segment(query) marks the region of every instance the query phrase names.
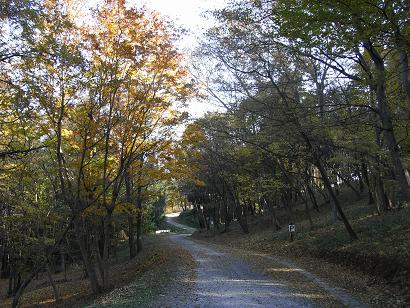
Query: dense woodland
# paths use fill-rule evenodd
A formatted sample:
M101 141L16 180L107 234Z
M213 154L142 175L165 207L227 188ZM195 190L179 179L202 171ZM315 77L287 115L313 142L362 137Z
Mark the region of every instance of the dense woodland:
M409 68L410 46L410 4L405 0L251 0L227 1L227 7L211 13L216 22L206 33L199 49L192 55L193 63L189 74L186 58L175 46L183 33L156 13L126 5L125 1L106 1L84 18L81 14L81 2L61 0L12 0L0 2L0 234L1 279L9 279L8 295L13 297L15 307L26 288L39 273L47 273L57 300L59 295L51 273L64 271L67 263L81 263L94 294L111 289L109 263L125 238L128 242L129 257L133 259L143 247L142 234L154 228L166 206L192 204L198 215L200 227L207 230L212 226L226 233L232 221L238 221L244 233L249 233L247 221L249 215L269 216L275 229L294 222L294 205L303 203L308 220L319 210L319 200L325 200L332 211L333 221L344 226L351 241L359 238L338 196L341 189L349 190L359 199L366 195L369 208L380 215L408 206L410 199L410 87ZM188 117L177 107L195 96L221 104L225 111L211 113L188 123L181 137L175 131ZM287 221L277 221L277 210L286 210Z
M0 236L1 278L9 278L9 295L14 297L15 306L26 286L41 272L64 271L67 263L82 262L93 292L97 293L111 288L109 273L110 259L116 252L118 243L125 232L129 242L129 254L132 259L142 247L141 234L159 220L164 208L165 179L169 178L175 165L171 157L177 146L174 130L187 116L175 108L192 95L192 86L183 62L183 56L174 46L180 32L167 21L155 13L127 7L123 1L108 1L85 17L80 15L82 2L56 1L2 1L0 55L1 66L0 97L1 108L0 197L1 227Z
M358 238L337 196L341 187L348 187L359 199L366 190L369 205L379 214L405 205L410 199L409 157L410 93L409 67L410 39L410 9L408 1L239 1L214 13L219 25L209 30L199 52L199 56L208 60L196 65L198 75L202 77L211 96L228 110L224 113L208 114L188 127L186 133L196 143L191 143L185 159L195 166L192 176L198 183L189 180L180 182L180 188L198 210L201 227L206 228L213 220L216 228L221 221L227 231L231 220L238 220L244 232L248 232L247 215L265 211L271 214L274 225L279 228L275 215L275 208L287 208L289 224L293 222L292 206L298 203L305 203L306 215L310 216L310 208L318 209L317 195L328 201L333 209L334 220L341 219L351 239Z

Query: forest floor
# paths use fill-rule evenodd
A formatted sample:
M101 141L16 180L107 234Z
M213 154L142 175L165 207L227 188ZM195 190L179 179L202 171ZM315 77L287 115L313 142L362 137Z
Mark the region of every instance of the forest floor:
M171 244L164 236L151 235L144 237L144 249L133 260L129 260L126 245L118 253L111 267L111 278L114 288L109 292L96 296L91 294L91 290L88 281L85 277L81 266L71 265L67 271L65 278L63 272L53 276L63 301L55 303L53 292L45 275L41 275L31 283L27 290L23 295L19 307L99 307L103 306L138 307L150 307L158 298L162 298L169 285L176 285L181 288L189 290L189 285L185 284L189 277L195 277L195 262L187 251ZM8 280L0 280L0 307L11 307L11 298L4 298L8 285Z
M300 269L292 273L296 276L300 274L329 293L334 297L338 289L329 290L322 282L332 286L337 286L346 290L362 302L371 307L409 307L410 241L410 209L408 205L401 209L389 212L379 216L373 213L373 209L363 200L345 202L345 211L360 239L352 242L347 235L341 222L331 223L329 205L324 204L320 209L320 213L312 213L313 219L313 229L306 219L303 207L295 208L297 233L294 240L290 241L287 226L276 232L272 225L265 217L249 217L249 234L243 234L237 221L231 224L229 232L223 233L215 230L196 232L193 236L198 240L225 249L234 255L242 257L255 267L275 278L281 271L273 268L269 265L272 261L285 265L293 265ZM286 214L282 213L281 221L286 221ZM312 274L319 279L308 277Z

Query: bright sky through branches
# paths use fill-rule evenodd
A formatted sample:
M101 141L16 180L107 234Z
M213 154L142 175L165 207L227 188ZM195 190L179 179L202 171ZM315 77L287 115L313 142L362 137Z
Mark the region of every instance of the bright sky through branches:
M224 7L228 1L224 0L145 0L143 1L133 0L129 2L132 3L138 1L138 4L144 5L148 8L157 11L161 14L169 17L177 26L181 26L188 31L185 38L180 43L181 48L188 52L191 51L198 46L198 40L205 30L213 25L212 19L205 18L204 13L211 10ZM197 117L202 115L208 111L217 110L216 106L195 100L194 100L189 103L188 111L192 116Z
M199 40L206 29L214 25L212 18L205 18L205 12L224 7L228 4L228 0L128 0L127 5L140 7L144 6L151 10L157 11L162 15L168 17L177 27L181 27L187 31L182 39L178 44L179 48L184 52L188 54L198 47ZM90 20L88 16L89 10L98 6L101 0L90 0L85 3L81 0L75 0L73 1L77 17L82 22L89 22ZM214 104L208 103L194 99L188 103L187 111L194 117L199 117L208 111L214 111L220 109Z

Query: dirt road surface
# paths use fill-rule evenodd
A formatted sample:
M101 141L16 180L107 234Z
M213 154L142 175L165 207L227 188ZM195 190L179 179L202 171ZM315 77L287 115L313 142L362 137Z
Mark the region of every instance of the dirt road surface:
M318 277L289 263L285 266L292 271L300 271L301 275L313 282L319 288L335 300L331 304L323 305L312 295L297 291L285 281L276 281L251 267L246 261L206 242L193 241L188 235L195 229L182 225L175 221L175 216L167 216L167 222L180 228L186 228L187 234L170 235L169 239L177 245L189 251L197 262L197 276L194 281L189 296L180 297L176 294L166 302L160 305L168 307L317 307L326 306L331 307L335 305L339 307L367 307L351 297L345 290L330 287Z

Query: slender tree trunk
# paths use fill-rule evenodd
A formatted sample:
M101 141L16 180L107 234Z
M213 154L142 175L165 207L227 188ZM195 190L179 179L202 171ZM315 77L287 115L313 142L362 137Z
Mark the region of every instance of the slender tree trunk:
M52 287L56 303L60 301L60 297L58 289L52 276L52 273L50 268L49 263L46 263L46 270L48 279Z
M322 178L330 196L337 210L337 211L341 218L349 234L352 239L358 239L358 237L357 236L346 217L336 196L331 186L331 184L326 172L326 171L323 166L319 159L317 159L317 166L322 176Z
M91 288L93 293L96 294L100 292L101 292L101 287L98 281L97 275L90 259L84 239L84 235L82 231L81 225L80 218L76 218L74 221L74 224L77 241L79 245L80 251L85 269L86 269L87 275L90 282Z
M410 177L402 162L400 151L396 138L392 121L388 107L386 92L386 88L385 69L384 60L374 47L370 41L365 41L364 46L372 59L376 69L376 96L380 118L382 123L384 136L394 168L395 176L400 186L402 198L410 201Z
M361 172L360 173L360 168L358 165L356 168L356 174L358 178L359 185L359 189L360 193L363 193L365 186L364 188L364 184Z
M218 200L215 202L214 213L214 228L216 228L219 232L220 216L220 206L221 208L220 200Z
M139 185L138 189L137 202L137 210L138 208L136 225L137 237L137 252L143 251L142 250L143 246L142 245L142 231L143 215L142 210L143 212L142 206L142 202L141 189L142 189Z
M303 196L302 195L302 199L305 205L305 209L306 217L308 218L310 227L310 230L312 230L314 226L313 223L312 216L311 218L310 208L309 208L307 195Z
M267 199L265 198L264 200L269 210L271 216L271 220L274 226L276 231L280 230L281 228L279 221L277 217L275 209L275 205L272 199Z
M61 266L62 270L64 273L64 280L66 283L67 279L67 266L65 257L65 253L63 252L61 252Z
M93 255L94 255L97 267L99 271L101 277L100 278L102 281L102 276L104 271L104 267L99 244L100 240L99 234L101 233L99 229L98 231L98 226L94 226L94 234L93 238L91 242L91 246L93 251Z
M229 227L231 220L229 209L229 207L225 190L224 191L223 195L224 211L224 232L228 232L229 231Z
M247 219L248 215L248 211L247 206L245 203L244 206L242 208L242 216L241 218L242 224L241 224L243 232L246 234L249 233L248 221Z
M386 211L389 207L388 202L384 188L383 181L380 175L380 170L379 172L378 167L375 171L375 186L376 206L376 210L379 215L381 211Z
M23 282L14 295L12 305L13 308L18 307L18 305L20 298L24 292L24 291L26 288L34 278L41 270L42 269L42 265L37 265L37 266L31 273L27 279Z
M137 254L137 249L136 249L134 233L135 233L134 228L134 220L133 213L129 213L131 214L128 214L128 233L129 253L130 259L133 259ZM126 195L126 199L127 203L131 205L133 202L132 197L131 180L128 173L126 173L125 178Z
M310 149L314 159L316 167L317 167L321 175L324 185L328 192L344 224L347 231L352 239L358 239L357 235L351 226L348 220L343 211L339 201L336 196L332 188L331 183L328 176L326 171L321 161L311 143L309 139L305 133L301 131L301 134L305 140L308 147Z
M235 198L236 208L237 206L238 212L238 221L240 225L242 230L245 234L249 233L249 231L247 221L247 213L246 204L241 205L239 201L239 199Z
M409 65L408 56L405 50L401 50L399 53L400 59L400 74L402 87L405 94L406 100L408 105L407 107L409 110L409 118L410 116L410 88L409 69Z
M317 201L316 197L310 185L308 183L307 186L307 190L313 205L313 207L317 212L321 212L320 211Z
M205 229L206 227L205 221L202 210L200 204L196 203L193 205L195 206L197 210L197 214L198 222L199 223L200 229Z
M137 249L136 249L134 233L135 233L134 228L134 218L131 213L128 216L128 232L129 236L128 240L129 244L129 251L130 259L133 259L137 254Z
M317 189L316 190L322 197L325 204L330 203L329 197L327 196L326 192L326 188L324 188L324 189L316 184L317 185L315 185Z
M6 248L4 248L2 258L2 263L0 277L1 279L5 279L9 277L10 275L10 266L9 259L10 257L8 253Z
M15 278L15 268L12 263L11 265L10 263L10 273L9 278L8 289L7 296L15 296L13 289L13 286Z
M357 200L361 200L361 195L359 191L353 186L347 177L342 176L342 174L341 173L337 173L337 174L340 178L354 193L357 199Z
M13 276L11 272L8 279L8 286L7 297L11 297L13 294Z
M374 202L373 194L372 193L370 184L369 177L366 164L362 161L361 164L361 172L362 174L368 190L368 204L373 204Z
M292 191L285 191L282 195L282 200L283 204L287 211L288 215L288 222L293 224L294 222L293 212L292 205L292 195L291 197Z
M112 212L107 210L107 214L104 218L104 224L103 222L104 230L104 238L103 259L103 272L102 276L103 282L103 286L104 290L106 290L110 289L110 276L109 278L110 272L110 252L111 240L112 236L111 236Z

